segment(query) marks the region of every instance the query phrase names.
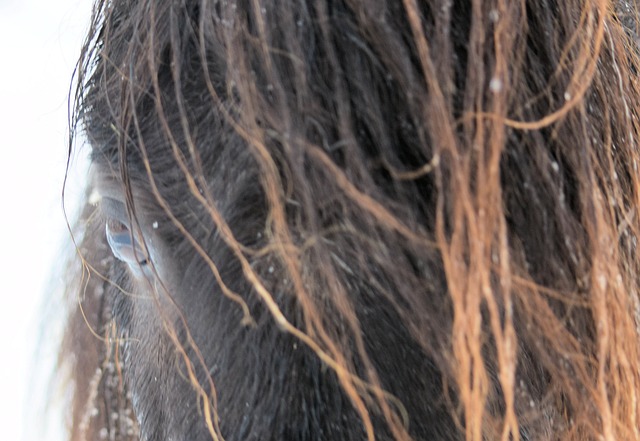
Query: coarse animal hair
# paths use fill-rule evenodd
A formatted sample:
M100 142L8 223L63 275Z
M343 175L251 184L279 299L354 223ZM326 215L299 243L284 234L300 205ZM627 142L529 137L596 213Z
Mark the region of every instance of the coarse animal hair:
M640 86L635 4L602 0L199 0L98 0L77 71L72 138L81 130L90 142L92 169L85 207L74 231L79 258L69 264L67 328L60 352L59 374L70 389L69 440L469 440L640 440L640 278L637 240L640 229Z

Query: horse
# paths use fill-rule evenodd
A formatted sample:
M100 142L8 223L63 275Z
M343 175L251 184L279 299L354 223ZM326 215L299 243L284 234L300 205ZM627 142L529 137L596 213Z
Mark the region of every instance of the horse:
M66 274L67 317L57 376L68 390L69 440L159 441L316 440L640 440L640 263L637 246L640 224L640 88L636 4L605 0L424 0L282 0L98 0L76 70L71 140L82 134L90 145L91 170L82 212L72 230L78 252Z

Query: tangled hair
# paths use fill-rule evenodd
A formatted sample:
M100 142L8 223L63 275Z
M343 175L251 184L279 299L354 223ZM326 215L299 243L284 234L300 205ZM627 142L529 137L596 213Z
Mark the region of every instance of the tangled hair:
M97 0L90 33L78 66L73 129L84 131L92 147L92 174L85 207L75 232L80 258L70 265L68 291L70 310L59 362L71 394L70 440L504 440L640 440L640 260L636 246L640 228L640 87L635 5L603 0L310 0Z

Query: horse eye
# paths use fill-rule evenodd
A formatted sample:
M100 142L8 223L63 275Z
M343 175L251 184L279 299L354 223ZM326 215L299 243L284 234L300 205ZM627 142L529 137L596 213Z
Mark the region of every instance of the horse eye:
M113 254L116 258L126 263L133 268L146 265L148 262L145 252L136 240L127 225L117 219L109 218L106 223L106 237Z

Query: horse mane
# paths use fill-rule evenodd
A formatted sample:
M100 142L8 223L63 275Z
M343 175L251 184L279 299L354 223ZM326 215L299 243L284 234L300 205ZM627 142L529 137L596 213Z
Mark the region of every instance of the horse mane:
M77 70L72 139L81 131L91 144L92 171L83 211L73 231L78 253L67 273L68 320L60 351L59 376L70 390L69 439L73 440L435 440L640 440L640 325L638 235L640 231L639 125L640 93L636 6L622 1L384 0L245 1L98 0ZM128 232L127 254L118 255L105 227Z

